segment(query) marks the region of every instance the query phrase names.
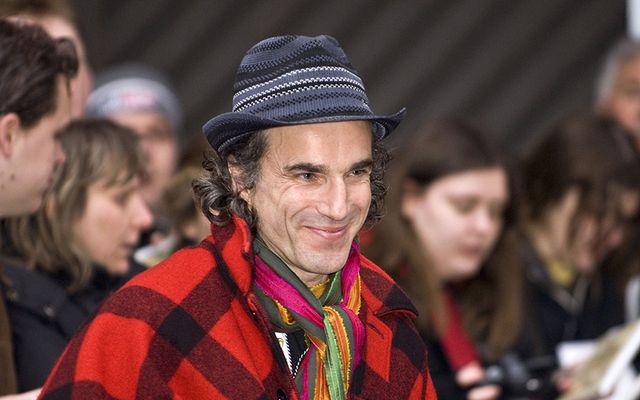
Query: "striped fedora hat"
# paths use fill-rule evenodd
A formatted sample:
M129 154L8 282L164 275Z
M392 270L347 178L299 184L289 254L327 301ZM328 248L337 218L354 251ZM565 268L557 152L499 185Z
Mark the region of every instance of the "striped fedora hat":
M371 121L376 135L381 138L387 136L400 122L404 116L405 108L390 116L375 115L372 111L361 79L335 38L326 35L314 37L288 35L270 38L260 42L248 50L241 62L236 75L232 111L214 117L203 126L203 131L212 147L219 153L223 153L248 135L259 130L280 126L325 122L360 120Z

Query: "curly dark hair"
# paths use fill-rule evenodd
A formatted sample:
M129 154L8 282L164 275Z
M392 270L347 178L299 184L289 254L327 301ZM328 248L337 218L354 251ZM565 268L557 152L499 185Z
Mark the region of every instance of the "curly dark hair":
M29 128L37 124L43 117L56 109L57 79L60 75L65 78L67 83L77 74L78 66L78 60L73 43L67 38L53 39L40 27L31 23L21 22L0 18L0 94L0 115L11 113L17 114L23 127Z
M248 139L237 144L220 155L214 151L206 155L203 164L206 174L193 181L193 189L197 203L207 218L214 224L222 226L229 222L232 215L236 215L245 220L254 234L257 222L255 212L240 196L240 191L254 189L259 175L259 165L267 144L265 131L259 131L246 135ZM376 223L382 218L384 211L384 199L387 189L383 181L384 175L390 156L382 141L372 134L372 157L373 163L370 181L372 198L365 225L370 226ZM229 170L230 163L241 171L240 182L234 187Z

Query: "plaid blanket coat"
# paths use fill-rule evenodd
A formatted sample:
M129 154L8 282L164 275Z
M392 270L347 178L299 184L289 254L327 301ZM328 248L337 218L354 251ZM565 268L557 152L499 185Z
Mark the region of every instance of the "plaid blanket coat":
M250 235L245 223L236 218L233 224L213 228L213 235L196 247L181 250L159 265L137 276L107 300L91 321L76 334L55 366L41 394L44 399L299 399L295 385L272 329L272 325L251 289L253 267ZM393 281L370 261L362 257L361 277L363 285L360 317L367 328L363 360L355 371L350 395L351 399L435 399L436 395L428 371L426 349L412 322L416 312L408 299Z

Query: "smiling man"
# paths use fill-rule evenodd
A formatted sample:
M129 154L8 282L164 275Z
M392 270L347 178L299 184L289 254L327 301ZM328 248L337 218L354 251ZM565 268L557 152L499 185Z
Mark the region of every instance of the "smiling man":
M379 268L360 254L356 239L359 229L380 219L385 188L381 181L388 156L381 142L401 121L405 110L391 116L378 116L372 112L361 80L336 40L330 37L281 36L261 41L247 52L238 70L232 111L215 117L202 128L214 151L205 163L207 174L194 184L194 191L204 213L212 223L212 235L195 248L181 250L160 265L138 276L106 302L99 313L72 341L44 389L44 398L106 398L345 399L436 399L427 367L427 353L414 325L415 307L393 281Z

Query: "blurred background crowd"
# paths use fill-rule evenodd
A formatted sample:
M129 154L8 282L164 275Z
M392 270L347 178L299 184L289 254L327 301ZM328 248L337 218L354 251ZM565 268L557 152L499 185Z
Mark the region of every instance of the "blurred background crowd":
M633 41L633 2L588 0L534 1L479 0L441 1L199 1L1 0L0 16L41 26L52 38L68 37L74 43L79 66L71 79L70 124L61 124L57 139L63 153L41 204L25 212L0 213L2 292L6 317L0 349L10 360L0 381L0 394L34 396L71 336L101 302L132 275L154 265L179 248L197 243L209 233L209 224L193 203L191 187L208 147L199 129L209 117L229 110L235 68L247 47L265 37L289 33L336 36L365 80L375 110L390 111L406 106L409 115L388 143L393 158L387 177L386 215L377 226L360 234L364 253L396 279L412 298L420 314L418 325L428 347L431 373L441 399L554 399L573 385L571 370L560 364L556 350L561 343L596 339L610 329L640 317L640 42Z

